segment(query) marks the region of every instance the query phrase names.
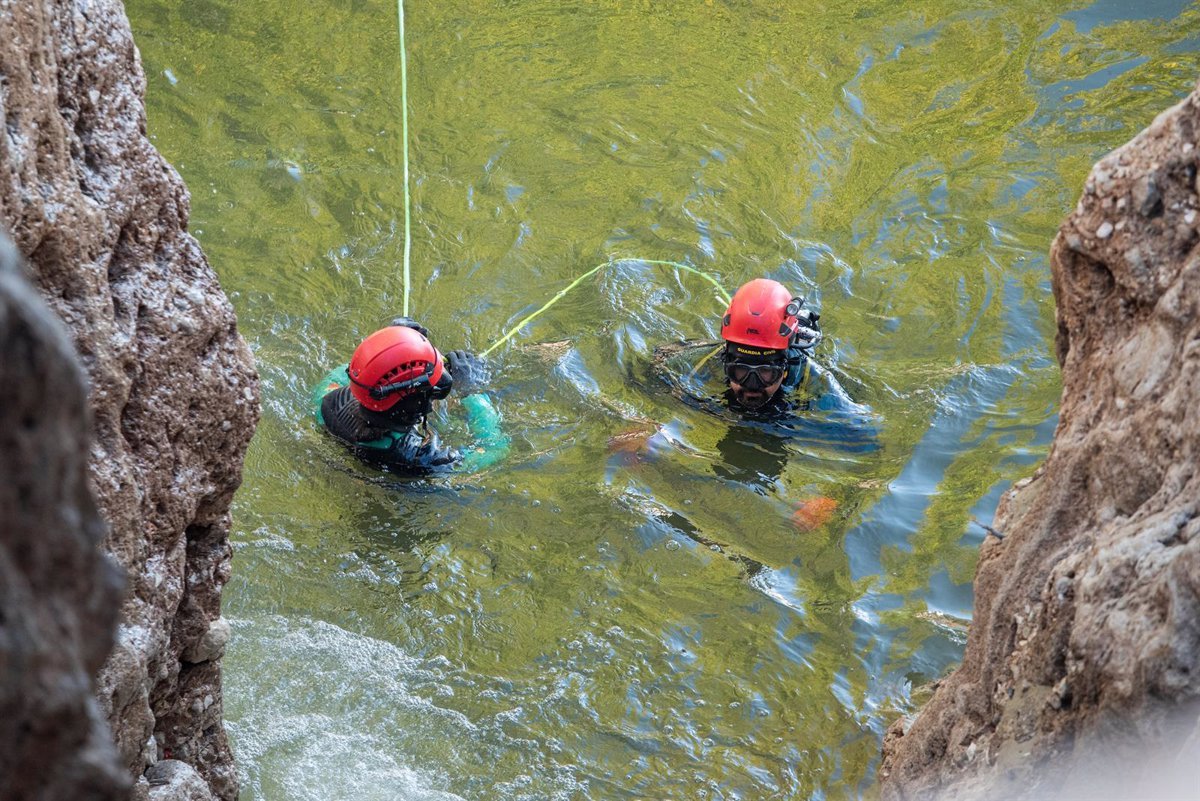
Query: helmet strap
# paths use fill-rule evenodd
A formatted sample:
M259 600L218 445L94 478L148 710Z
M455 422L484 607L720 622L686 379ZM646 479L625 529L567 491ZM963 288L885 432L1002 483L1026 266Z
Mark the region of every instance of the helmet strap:
M430 385L430 377L433 371L433 362L426 362L426 367L424 373L416 378L382 386L373 387L368 390L370 395L378 401L390 394Z

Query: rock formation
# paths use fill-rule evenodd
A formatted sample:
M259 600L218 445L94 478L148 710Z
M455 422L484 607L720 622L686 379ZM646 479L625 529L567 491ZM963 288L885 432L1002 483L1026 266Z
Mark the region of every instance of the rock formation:
M6 387L0 410L0 600L0 744L0 799L122 799L132 779L119 769L109 732L92 694L93 678L111 648L121 593L120 571L98 548L106 530L87 485L88 424L84 378L64 329L18 271L17 256L10 244L0 237L0 386Z
M1058 322L1057 349L1064 385L1059 422L1050 455L1038 472L1005 495L995 519L1003 540L989 537L982 550L975 583L975 615L962 666L942 682L916 720L897 723L887 733L880 776L884 799L1072 797L1099 786L1107 797L1152 797L1144 782L1174 767L1193 777L1200 750L1200 343L1200 94L1194 92L1129 143L1095 165L1080 201L1052 244L1051 261Z
M88 408L94 439L87 454L90 483L108 530L103 545L127 571L127 589L114 649L98 675L98 705L110 724L120 760L144 798L151 790L146 770L162 758L183 761L194 767L216 797L236 798L238 782L221 721L220 658L229 629L220 616L220 593L230 570L229 504L240 479L243 456L258 417L258 384L249 352L236 330L233 311L195 240L187 233L188 197L180 178L148 142L143 101L145 81L122 6L114 0L0 3L0 109L6 126L0 137L0 222L29 262L33 283L69 332L88 379ZM91 649L82 656L91 669L98 653Z

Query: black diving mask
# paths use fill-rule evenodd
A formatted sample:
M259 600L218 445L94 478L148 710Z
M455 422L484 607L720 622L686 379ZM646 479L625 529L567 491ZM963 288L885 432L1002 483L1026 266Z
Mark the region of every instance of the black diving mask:
M782 380L786 372L786 363L751 364L743 362L726 362L724 366L726 377L732 382L751 390L762 390Z

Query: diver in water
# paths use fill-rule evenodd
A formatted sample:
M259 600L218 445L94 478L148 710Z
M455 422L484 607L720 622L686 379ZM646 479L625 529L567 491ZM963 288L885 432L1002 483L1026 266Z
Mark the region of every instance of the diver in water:
M721 320L721 341L688 341L656 348L654 370L671 388L673 393L690 406L726 419L733 415L743 424L732 426L716 446L723 458L715 470L726 478L769 480L780 475L793 447L861 453L878 450L878 420L868 407L855 402L830 372L811 357L822 337L818 313L804 308L804 301L777 281L759 277L738 288ZM708 391L719 379L725 386L721 395ZM717 375L705 366L711 362L721 365ZM697 360L693 356L706 350L707 355Z
M457 469L475 473L507 455L509 440L500 429L498 413L484 390L488 378L481 358L463 350L452 351L444 358L429 340L426 328L403 316L367 337L356 349L349 363L333 370L319 386L313 397L317 421L365 463L399 474L413 476L442 473ZM464 455L454 448L444 447L427 421L434 401L445 399L453 390L461 396L468 427L476 445Z
M851 452L865 452L877 449L877 429L868 408L854 402L834 377L812 360L812 354L821 339L820 314L804 308L805 301L774 280L758 278L739 287L721 321L721 359L727 388L724 400L728 408L767 426L767 430L733 429L717 444L725 463L716 470L727 477L738 476L738 465L764 476L780 476L788 457L784 441L799 438L811 445Z
M738 289L722 319L721 332L724 348L721 354L730 403L748 411L764 410L772 403L785 399L789 393L808 381L811 375L809 356L821 338L818 314L803 308L804 300L794 296L778 281L761 278L752 280Z
M829 371L813 361L812 354L822 338L818 313L804 308L805 299L792 295L781 283L760 277L738 288L721 320L721 342L691 340L655 348L655 371L671 385L675 393L688 404L714 413L733 412L743 419L762 421L780 420L792 413L812 411L869 415L869 409L854 402ZM726 389L721 397L711 396L691 380L707 381L711 374L703 367L715 356L722 369L721 377ZM708 349L706 356L692 364L692 354Z
M873 476L880 449L878 417L866 406L851 399L830 370L814 360L814 351L822 339L819 313L804 308L804 302L776 280L757 278L738 288L720 319L720 341L688 340L656 346L650 372L686 405L722 421L724 426L678 419L644 436L640 459L673 459L678 450L692 463L698 457L721 482L714 483L707 504L684 508L696 490L662 478L669 470L646 471L632 480L619 478L621 470L636 469L637 460L628 458L629 448L623 448L608 481L629 480L632 494L651 498L660 521L704 546L718 548L755 575L769 562L757 559L756 552L769 556L773 522L762 514L775 508L794 530L813 535L805 540L805 560L821 565L844 563L840 534L843 520L854 514L864 494L856 485L860 476ZM755 509L762 523L748 528L738 524L747 509ZM827 482L831 472L843 477L834 487ZM756 494L741 504L737 498L748 490Z

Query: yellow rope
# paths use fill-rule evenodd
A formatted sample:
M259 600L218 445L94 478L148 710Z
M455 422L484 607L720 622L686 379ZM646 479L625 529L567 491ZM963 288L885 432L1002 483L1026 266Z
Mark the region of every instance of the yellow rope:
M701 276L712 284L726 303L730 303L730 297L718 281L711 275L688 265L670 261L633 258L619 258L596 265L578 277L541 307L524 318L482 353L481 356L486 357L502 344L514 336L520 329L547 310L582 282L603 268L620 263L637 262L661 266L669 266Z

